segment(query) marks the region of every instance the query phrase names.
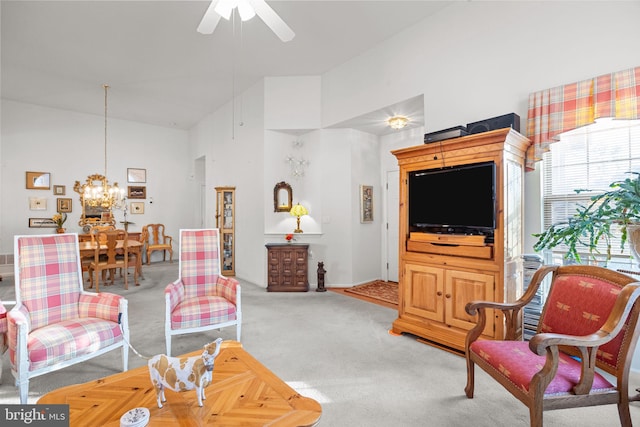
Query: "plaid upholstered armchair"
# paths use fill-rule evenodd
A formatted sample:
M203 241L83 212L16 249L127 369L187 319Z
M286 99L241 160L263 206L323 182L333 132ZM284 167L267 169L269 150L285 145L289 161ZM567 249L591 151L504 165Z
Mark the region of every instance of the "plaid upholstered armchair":
M166 311L165 324L166 354L171 355L171 339L173 335L192 333L236 325L237 341L241 340L241 289L237 279L224 277L221 273L219 247L220 249L219 229L199 229L187 230L180 230L179 245L179 278L165 288Z
M640 283L630 277L602 267L577 265L579 266L547 266L537 270L524 296L514 303L472 302L467 305L467 312L472 315L478 314L478 325L468 333L466 342L467 376L466 396L472 399L474 392L474 366L480 367L529 408L531 426L539 427L543 426L543 411L548 410L610 404L617 404L621 426L632 426L629 408L629 400L638 400L638 396L629 396L629 372L638 337ZM549 294L542 312L536 335L528 342L514 339L521 320L521 310L534 296L545 277L551 279ZM506 314L508 335L505 340L479 340L487 318L494 311L501 311ZM613 379L608 379L602 372L609 374Z
M81 362L116 349L122 349L123 371L128 369L128 332L127 300L120 296L108 293L90 293L83 290L82 272L77 234L45 235L16 236L14 244L16 305L7 313L9 351L12 373L15 377L22 405L27 403L29 382L31 378Z

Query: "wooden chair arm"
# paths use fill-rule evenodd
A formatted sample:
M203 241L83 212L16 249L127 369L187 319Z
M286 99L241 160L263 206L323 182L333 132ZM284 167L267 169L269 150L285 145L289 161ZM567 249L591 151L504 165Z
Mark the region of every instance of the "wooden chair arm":
M557 372L559 347L573 347L579 351L582 370L580 382L573 389L576 394L587 394L591 390L596 366L596 359L598 348L615 338L621 331L636 301L640 295L640 282L635 282L627 285L623 288L618 296L611 312L604 324L599 330L592 334L583 336L578 336L550 333L541 333L533 336L529 343L529 348L536 354L541 356L546 354L547 359L544 367L533 377L532 386L538 387L540 392L544 391Z
M165 236L164 239L164 244L167 244L171 246L173 240L171 236Z
M478 315L476 326L469 331L466 340L467 346L479 338L486 325L486 310L491 309L500 310L505 317L506 331L505 335L507 340L515 340L519 322L520 313L522 308L531 302L547 274L553 273L557 270L558 266L543 266L536 271L525 293L519 299L514 302L506 303L491 301L471 301L465 305L465 310L470 316Z

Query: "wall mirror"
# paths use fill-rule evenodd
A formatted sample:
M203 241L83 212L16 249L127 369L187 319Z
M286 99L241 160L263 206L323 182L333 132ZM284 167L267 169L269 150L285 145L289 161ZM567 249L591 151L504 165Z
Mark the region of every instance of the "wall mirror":
M283 181L284 182L277 183L274 189L274 212L288 212L291 210L293 197L292 194L292 189L290 185Z
M90 185L97 186L103 185L106 179L103 175L95 174L88 177L85 183L81 185L80 181L76 181L73 188L80 196L80 204L82 211L78 225L83 226L83 231L87 232L90 227L94 225L105 224L115 225L115 221L112 214L111 207L93 206L85 202L84 197L84 191L86 187Z

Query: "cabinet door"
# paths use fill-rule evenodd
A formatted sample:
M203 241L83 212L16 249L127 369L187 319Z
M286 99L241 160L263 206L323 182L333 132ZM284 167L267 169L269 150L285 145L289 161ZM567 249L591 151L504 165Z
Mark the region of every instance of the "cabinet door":
M222 274L226 276L235 276L235 191L234 187L216 187L217 196L216 217L216 225L219 229L221 238L220 243L220 248L222 267Z
M403 313L440 322L444 321L443 292L443 269L414 264L405 264L404 273L405 275L403 283Z
M227 232L222 232L222 275L234 275L234 237L233 233Z
M494 275L452 270L447 270L445 274L445 300L446 324L466 330L469 330L475 326L475 316L471 316L466 313L465 307L468 302L475 300L487 300L492 301L494 296ZM487 313L487 325L485 329L485 334L493 336L494 318L492 312Z

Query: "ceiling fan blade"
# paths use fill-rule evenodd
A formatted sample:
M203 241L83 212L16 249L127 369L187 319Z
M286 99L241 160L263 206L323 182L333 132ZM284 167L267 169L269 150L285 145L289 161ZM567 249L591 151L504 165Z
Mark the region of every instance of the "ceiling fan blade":
M197 31L202 34L212 34L214 31L220 19L220 15L215 12L215 8L219 0L212 0L201 21L197 28Z
M265 23L283 42L287 42L291 40L295 37L295 33L292 30L276 13L264 0L247 0L253 7L256 13Z

